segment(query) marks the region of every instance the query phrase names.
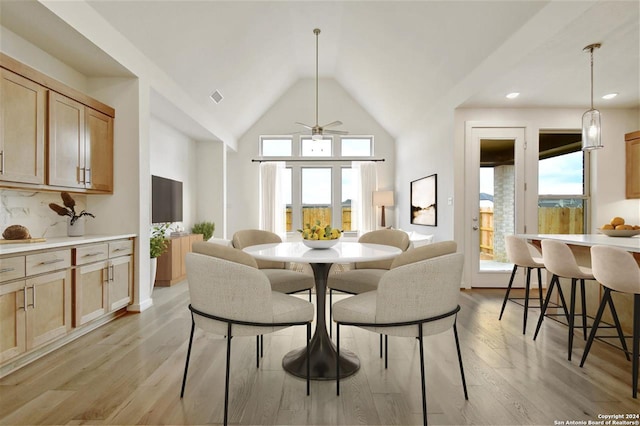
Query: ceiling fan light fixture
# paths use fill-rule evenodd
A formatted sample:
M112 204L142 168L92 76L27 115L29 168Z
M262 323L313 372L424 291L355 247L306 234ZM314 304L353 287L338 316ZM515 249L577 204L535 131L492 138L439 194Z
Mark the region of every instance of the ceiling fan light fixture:
M601 114L593 105L593 50L601 47L601 43L595 43L585 47L582 51L588 51L590 55L591 83L591 108L582 115L582 150L586 151L591 150L598 149L603 147L601 139Z

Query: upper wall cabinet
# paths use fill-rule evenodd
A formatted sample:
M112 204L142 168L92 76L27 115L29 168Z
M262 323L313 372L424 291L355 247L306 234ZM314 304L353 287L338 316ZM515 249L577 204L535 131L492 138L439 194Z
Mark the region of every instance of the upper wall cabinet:
M111 192L113 188L113 119L74 100L54 92L50 92L49 99L49 119L48 184L54 186L90 189L98 191Z
M45 146L46 88L10 71L0 68L0 181L35 184L45 184L44 154Z
M115 111L110 107L58 82L43 74L0 53L2 88L0 100L0 162L0 187L59 190L94 193L113 193L113 143Z
M626 198L630 199L635 198L640 198L640 131L636 131L625 135L626 179Z

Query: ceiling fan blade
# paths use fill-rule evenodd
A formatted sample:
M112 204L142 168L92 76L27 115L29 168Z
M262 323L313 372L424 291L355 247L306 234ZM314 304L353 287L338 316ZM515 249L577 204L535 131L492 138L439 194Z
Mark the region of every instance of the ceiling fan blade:
M310 130L313 129L313 126L310 126L300 122L296 122L294 123L302 126Z
M320 127L324 128L336 126L342 125L343 123L341 121L337 120L330 123L326 124Z
M350 134L349 133L348 131L332 130L323 130L323 133L326 134L344 135Z

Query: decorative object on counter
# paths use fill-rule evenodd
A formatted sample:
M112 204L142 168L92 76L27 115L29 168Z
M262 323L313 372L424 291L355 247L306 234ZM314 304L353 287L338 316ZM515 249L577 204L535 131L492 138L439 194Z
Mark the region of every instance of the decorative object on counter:
M604 224L601 228L598 228L598 231L603 234L612 237L631 237L640 234L640 225L630 225L625 223L625 219L621 217L614 217L608 224Z
M164 224L159 225L152 228L150 239L150 287L152 291L155 283L157 268L157 258L167 251L168 247L168 240L166 236L166 232L169 226L169 222Z
M21 225L11 225L5 229L2 235L4 239L11 240L15 240L32 239L29 230L25 227Z
M84 236L84 216L89 216L95 218L95 216L83 209L80 213L76 213L75 208L75 200L66 192L62 192L61 197L63 201L64 207L54 203L50 203L49 207L59 215L69 217L67 230L68 236Z
M310 248L319 249L327 249L337 244L338 240L342 235L342 231L338 229L333 228L329 225L323 226L318 219L314 225L306 224L304 229L297 229L302 234L303 244Z
M203 234L203 241L208 241L213 235L215 228L215 223L213 222L204 221L194 224L191 230L192 233L197 234Z

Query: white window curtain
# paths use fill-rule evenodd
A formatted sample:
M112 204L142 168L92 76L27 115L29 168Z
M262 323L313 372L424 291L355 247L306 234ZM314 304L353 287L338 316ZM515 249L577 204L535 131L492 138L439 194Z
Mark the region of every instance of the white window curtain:
M376 212L372 201L373 193L377 188L377 167L375 162L367 161L363 162L352 162L352 168L354 171L354 199L352 205L352 222L355 218L355 224L359 234L360 235L376 229Z
M260 229L273 232L284 238L286 235L285 221L286 209L282 190L283 174L285 167L285 162L264 162L260 164Z

